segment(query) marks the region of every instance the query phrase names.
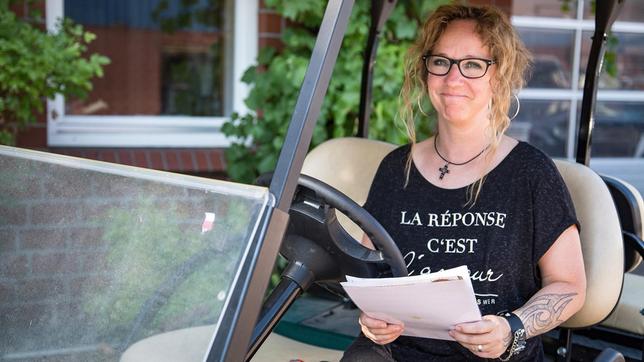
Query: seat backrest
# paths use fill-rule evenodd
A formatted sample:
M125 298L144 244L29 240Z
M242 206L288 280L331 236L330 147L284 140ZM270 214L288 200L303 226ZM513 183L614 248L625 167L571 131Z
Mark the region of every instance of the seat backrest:
M306 158L302 169L302 173L316 178L323 181L341 191L362 206L366 201L372 180L382 159L397 146L389 143L361 138L338 138L324 142L311 151ZM352 237L358 240L362 238L363 231L343 214L339 214L338 219Z
M616 210L607 187L596 173L582 165L564 161L555 161L571 194L581 226L581 236L587 279L587 297L584 307L564 324L568 328L580 328L595 324L607 317L617 303L623 283L623 247L619 222ZM328 141L311 150L304 163L303 173L321 180L343 192L361 205L365 203L372 180L383 157L397 146L388 143L360 138L341 138ZM340 215L339 220L358 241L362 234L361 230Z
M566 328L579 328L597 324L607 317L617 304L623 284L623 268L624 264L623 243L617 212L608 188L599 175L584 165L567 161L555 160L556 165L564 180L570 193L580 225L580 234L587 280L586 302L581 310L563 324Z
M621 227L623 232L630 233L640 239L644 239L644 201L641 194L634 186L623 180L612 176L602 175L601 177L608 187L614 202L617 207ZM635 270L642 260L639 249L625 242L624 248L625 260L625 272L629 272Z

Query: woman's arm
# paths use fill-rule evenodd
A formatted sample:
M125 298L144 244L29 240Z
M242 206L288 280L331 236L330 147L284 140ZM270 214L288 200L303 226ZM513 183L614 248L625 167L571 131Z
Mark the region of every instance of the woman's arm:
M543 288L538 292L523 306L517 309L515 313L523 322L528 338L545 333L567 320L583 306L585 300L586 284L585 272L578 231L576 227L572 226L565 231L539 261Z
M556 327L569 318L581 308L585 300L586 281L579 235L576 226L571 226L563 232L538 263L542 278L542 287L526 304L514 311L523 323L527 334L527 338L542 334ZM486 315L481 322L458 324L450 333L459 343L472 351L476 355L486 358L496 358L503 354L512 340L509 324L505 318L494 315Z

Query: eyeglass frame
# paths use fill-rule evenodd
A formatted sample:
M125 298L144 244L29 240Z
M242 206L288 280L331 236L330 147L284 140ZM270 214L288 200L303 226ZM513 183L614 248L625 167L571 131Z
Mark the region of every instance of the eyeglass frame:
M464 77L468 79L478 79L484 77L489 69L490 65L496 64L496 61L494 60L484 58L472 57L457 59L450 58L442 55L432 54L424 54L422 57L423 63L428 73L433 75L440 76L446 76L450 72L453 65L456 64L460 74ZM486 64L486 68L481 76L475 77L466 76L460 67L460 63L466 60L478 60L482 61ZM450 64L447 70L444 74L439 74L431 72L427 63L430 57L438 57L446 59L450 62Z

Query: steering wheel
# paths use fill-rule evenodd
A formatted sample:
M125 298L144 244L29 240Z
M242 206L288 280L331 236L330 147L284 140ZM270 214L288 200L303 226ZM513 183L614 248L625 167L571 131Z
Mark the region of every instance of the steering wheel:
M283 256L291 262L296 261L305 265L313 273L315 282L335 282L344 280L345 275L363 277L376 277L390 274L395 277L408 276L407 267L400 251L391 237L378 221L358 204L338 190L319 180L306 175L300 175L296 192L289 212L290 218L288 229L280 251ZM373 250L364 246L344 229L336 217L336 210L340 211L359 226L369 237L378 250Z

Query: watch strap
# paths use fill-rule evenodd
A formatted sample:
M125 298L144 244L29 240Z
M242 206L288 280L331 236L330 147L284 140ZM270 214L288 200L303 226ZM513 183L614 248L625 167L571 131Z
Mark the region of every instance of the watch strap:
M526 337L525 328L520 318L515 314L509 311L504 311L497 313L497 315L505 318L508 322L510 327L512 339L509 345L507 350L499 358L503 361L507 361L513 356L521 352L525 347L525 341Z

